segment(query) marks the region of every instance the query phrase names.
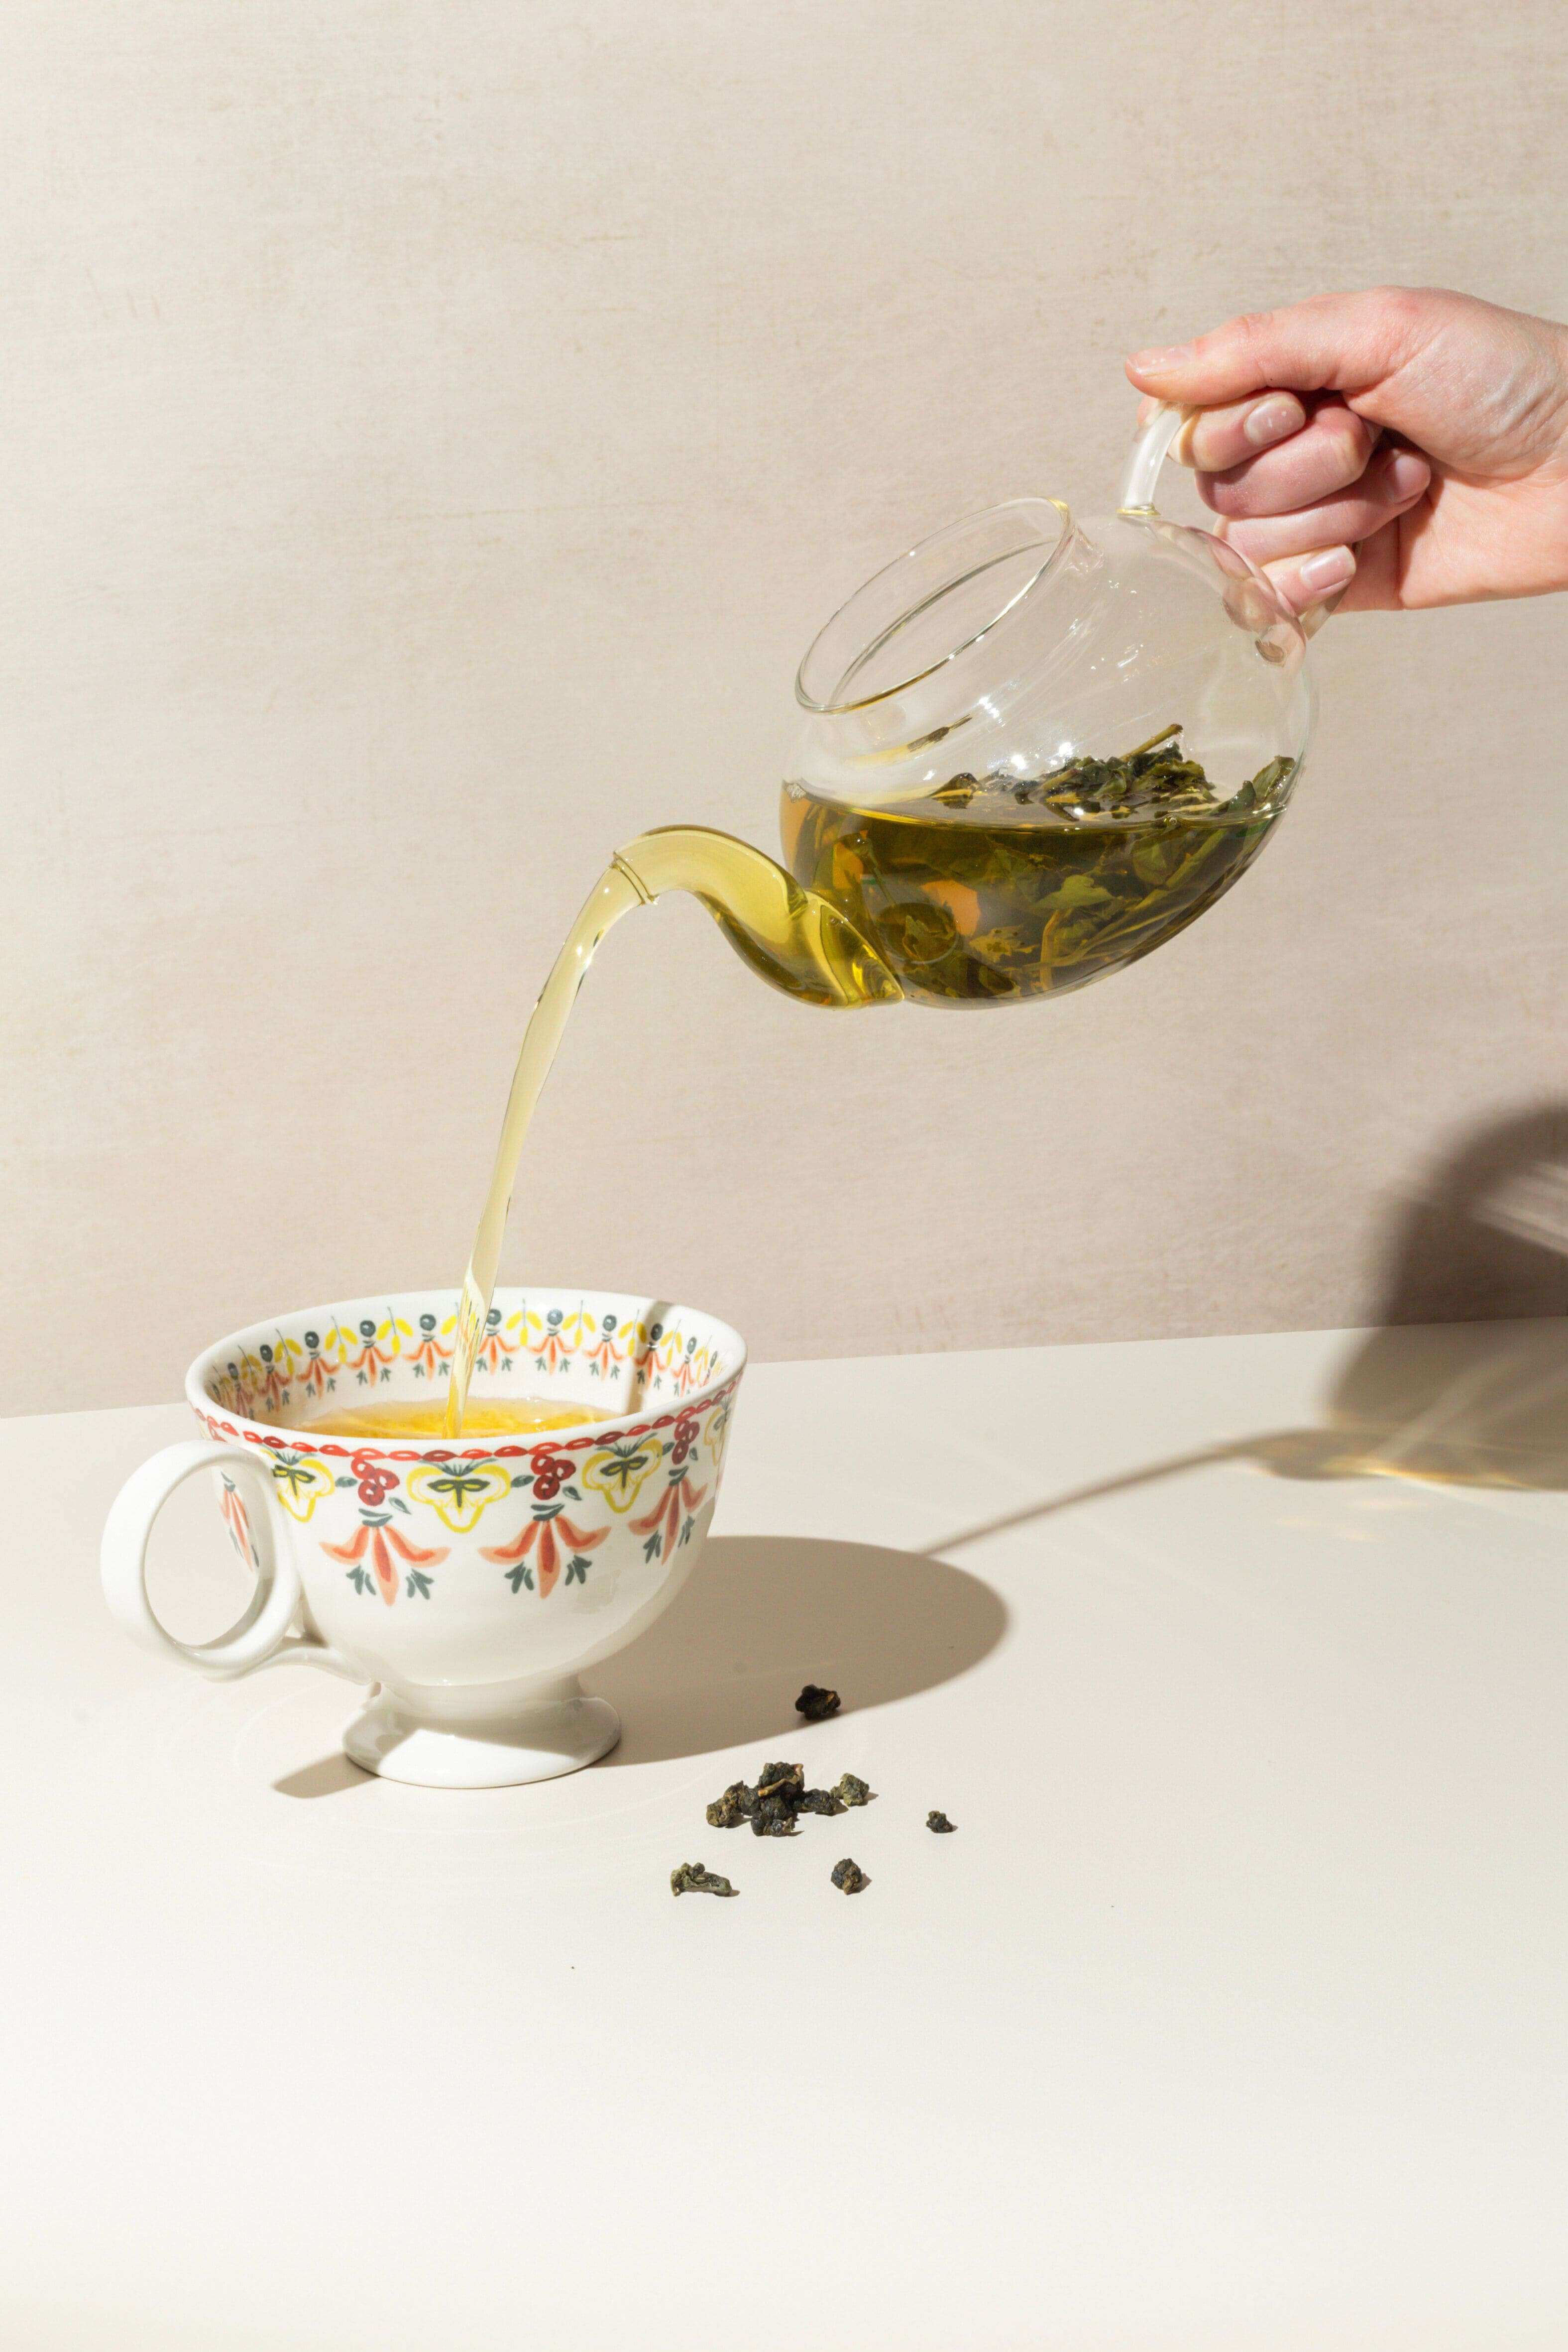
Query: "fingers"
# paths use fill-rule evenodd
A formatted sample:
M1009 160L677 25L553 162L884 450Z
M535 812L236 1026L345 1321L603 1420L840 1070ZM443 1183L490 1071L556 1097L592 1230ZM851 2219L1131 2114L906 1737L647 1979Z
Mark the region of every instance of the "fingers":
M1220 534L1259 566L1363 541L1415 504L1425 494L1432 475L1429 463L1416 453L1394 446L1382 450L1351 488L1288 512L1223 522Z
M1342 595L1355 577L1357 568L1355 553L1349 546L1315 551L1311 556L1266 563L1260 567L1287 607L1300 618L1331 598Z
M1223 470L1199 474L1199 489L1205 502L1217 513L1237 520L1281 513L1327 499L1360 481L1379 438L1377 429L1332 395L1308 403L1302 428L1275 447L1258 452ZM1194 431L1194 446L1201 447L1200 436Z
M1381 288L1363 292L1320 296L1279 310L1241 316L1187 344L1142 350L1126 361L1127 374L1140 390L1168 401L1206 406L1234 404L1282 384L1305 393L1331 389L1352 393L1376 383L1406 362L1434 327L1435 298L1405 288Z
M1307 422L1307 410L1292 393L1271 393L1261 398L1203 410L1183 425L1171 452L1178 460L1205 473L1218 473L1245 464L1265 450L1300 432Z

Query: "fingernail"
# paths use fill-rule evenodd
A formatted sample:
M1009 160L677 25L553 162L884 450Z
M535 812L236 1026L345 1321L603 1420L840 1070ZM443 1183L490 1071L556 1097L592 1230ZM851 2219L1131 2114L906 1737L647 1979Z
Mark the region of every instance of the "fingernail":
M1298 577L1301 586L1317 593L1326 593L1343 584L1352 577L1356 568L1355 558L1349 546L1342 546L1316 553L1304 560L1299 567Z
M1385 478L1390 492L1397 499L1412 498L1424 489L1430 478L1430 467L1426 460L1414 452L1395 449L1387 458Z
M1193 357L1193 347L1189 344L1164 347L1152 347L1131 354L1129 365L1140 373L1161 373L1186 363Z
M1243 433L1250 446L1260 448L1271 446L1299 431L1306 422L1304 407L1292 394L1276 394L1258 402L1247 413L1243 421Z

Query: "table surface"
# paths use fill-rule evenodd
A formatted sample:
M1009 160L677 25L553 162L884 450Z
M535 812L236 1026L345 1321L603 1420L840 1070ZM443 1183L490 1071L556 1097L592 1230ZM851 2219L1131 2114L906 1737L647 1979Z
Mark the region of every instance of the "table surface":
M644 1640L590 1678L624 1713L620 1750L568 1780L499 1792L434 1792L363 1779L336 1750L353 1695L304 1669L215 1686L132 1648L110 1623L96 1589L97 1533L119 1481L188 1423L178 1405L0 1423L7 1516L0 1965L0 2337L11 2352L1545 2352L1568 2328L1568 1873L1567 1573L1568 1325L1189 1341L752 1368L744 1388L716 1532L688 1588ZM779 1843L706 1828L704 1801L774 1754L869 1780L879 1801ZM234 1607L237 1575L205 1494L164 1515L156 1592L181 1632L216 1632ZM688 1858L726 1870L739 1900L670 1899L668 1871ZM838 1686L844 1713L803 1730L792 1703L805 1678ZM827 1874L847 1852L873 1883L846 1900Z

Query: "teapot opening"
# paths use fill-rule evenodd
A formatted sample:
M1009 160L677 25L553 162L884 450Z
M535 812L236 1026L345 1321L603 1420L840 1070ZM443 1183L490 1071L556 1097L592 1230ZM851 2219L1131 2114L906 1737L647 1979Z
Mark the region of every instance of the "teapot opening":
M1071 518L1065 504L1051 499L1025 498L997 505L948 526L885 566L850 597L814 639L796 674L796 699L818 717L859 710L921 683L989 637L1045 583L1072 536Z

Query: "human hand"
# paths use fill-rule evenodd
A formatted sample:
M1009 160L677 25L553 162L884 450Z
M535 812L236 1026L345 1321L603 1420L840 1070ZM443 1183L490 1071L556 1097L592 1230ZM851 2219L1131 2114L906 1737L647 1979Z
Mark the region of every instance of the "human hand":
M1146 395L1205 410L1183 429L1174 454L1195 469L1203 500L1224 519L1219 531L1266 572L1298 614L1343 590L1342 609L1406 609L1542 593L1568 587L1568 328L1450 291L1384 288L1319 297L1268 312L1240 317L1187 345L1140 352L1125 362L1129 378Z

